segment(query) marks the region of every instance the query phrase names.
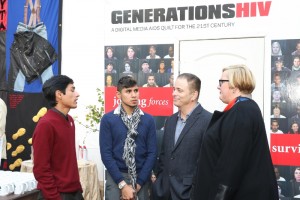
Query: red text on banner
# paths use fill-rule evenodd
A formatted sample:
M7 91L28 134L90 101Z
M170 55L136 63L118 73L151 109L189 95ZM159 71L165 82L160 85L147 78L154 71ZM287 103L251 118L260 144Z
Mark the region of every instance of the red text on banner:
M7 28L7 0L0 0L0 31L5 31Z
M145 112L154 116L169 116L173 114L173 99L172 95L173 89L172 87L160 87L152 88L140 87L139 90L140 95L139 96L139 107ZM120 103L120 101L116 96L116 87L106 87L105 90L105 111L106 113L111 111L117 107Z
M283 165L296 166L300 166L300 135L296 134L271 134L271 144L270 148L272 159L274 165Z

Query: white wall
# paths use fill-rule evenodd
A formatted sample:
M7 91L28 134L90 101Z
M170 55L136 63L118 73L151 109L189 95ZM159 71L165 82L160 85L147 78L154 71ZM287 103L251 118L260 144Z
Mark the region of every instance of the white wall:
M77 116L80 121L84 123L86 111L85 107L90 104L96 104L97 102L96 88L98 87L103 89L103 57L104 53L103 51L104 35L103 30L104 24L103 15L104 11L103 1L97 0L74 1L70 0L64 0L63 5L62 43L62 74L68 75L70 77L74 80L76 89L80 94L80 96L77 109L71 110L70 114L73 116ZM93 133L93 139L89 140L87 146L91 149L88 149L88 158L96 162L98 167L98 172L100 180L103 180L103 169L100 156L98 141L98 133ZM83 126L76 124L76 132L77 142L81 140L86 135L87 131Z

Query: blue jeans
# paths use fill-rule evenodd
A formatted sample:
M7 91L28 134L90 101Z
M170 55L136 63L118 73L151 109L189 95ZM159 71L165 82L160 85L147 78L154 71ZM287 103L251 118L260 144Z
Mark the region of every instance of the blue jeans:
M46 39L47 39L47 32L46 27L43 22L39 23L35 26L34 27L30 26L27 25L21 22L20 21L17 27L17 31L15 32L19 32L32 31L36 33L42 37ZM19 70L19 71L14 84L14 91L24 92L25 82L25 77L21 70ZM54 75L53 74L52 66L51 64L41 75L41 79L42 83L43 83Z

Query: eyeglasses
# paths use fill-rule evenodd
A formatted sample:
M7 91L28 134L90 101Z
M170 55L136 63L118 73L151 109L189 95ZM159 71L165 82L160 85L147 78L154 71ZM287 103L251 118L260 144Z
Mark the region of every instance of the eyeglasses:
M221 79L219 81L219 87L221 87L224 82L229 82L229 80L225 80Z

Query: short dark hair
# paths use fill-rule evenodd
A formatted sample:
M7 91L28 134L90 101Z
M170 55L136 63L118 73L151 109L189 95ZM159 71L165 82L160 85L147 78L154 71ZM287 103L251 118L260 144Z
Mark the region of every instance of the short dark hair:
M106 48L106 52L107 54L108 50L111 50L114 54L114 49L113 48L109 46L109 47Z
M150 45L149 49L152 48L156 50L156 46L154 45Z
M293 61L295 59L300 59L300 56L298 55L297 55L293 57Z
M184 74L180 74L177 78L179 78L186 79L189 84L191 90L194 90L198 92L198 96L197 99L199 98L201 86L201 82L200 78L193 74L189 73L182 73Z
M106 65L106 67L110 65L114 67L114 63L112 62L108 62Z
M278 76L281 78L281 76L279 72L275 72L274 74L274 78Z
M280 109L280 105L279 104L275 104L273 107L274 110L276 108Z
M155 80L155 76L154 73L148 73L147 75L147 79L151 76L153 76Z
M55 93L58 90L65 94L65 91L68 85L74 83L72 79L65 75L56 75L47 80L43 85L42 91L43 91L44 96L49 103L51 107L53 107L57 105L57 103Z
M137 85L137 82L134 78L130 76L125 76L121 78L120 78L117 85L117 91L121 92L122 89L127 88L133 87Z

